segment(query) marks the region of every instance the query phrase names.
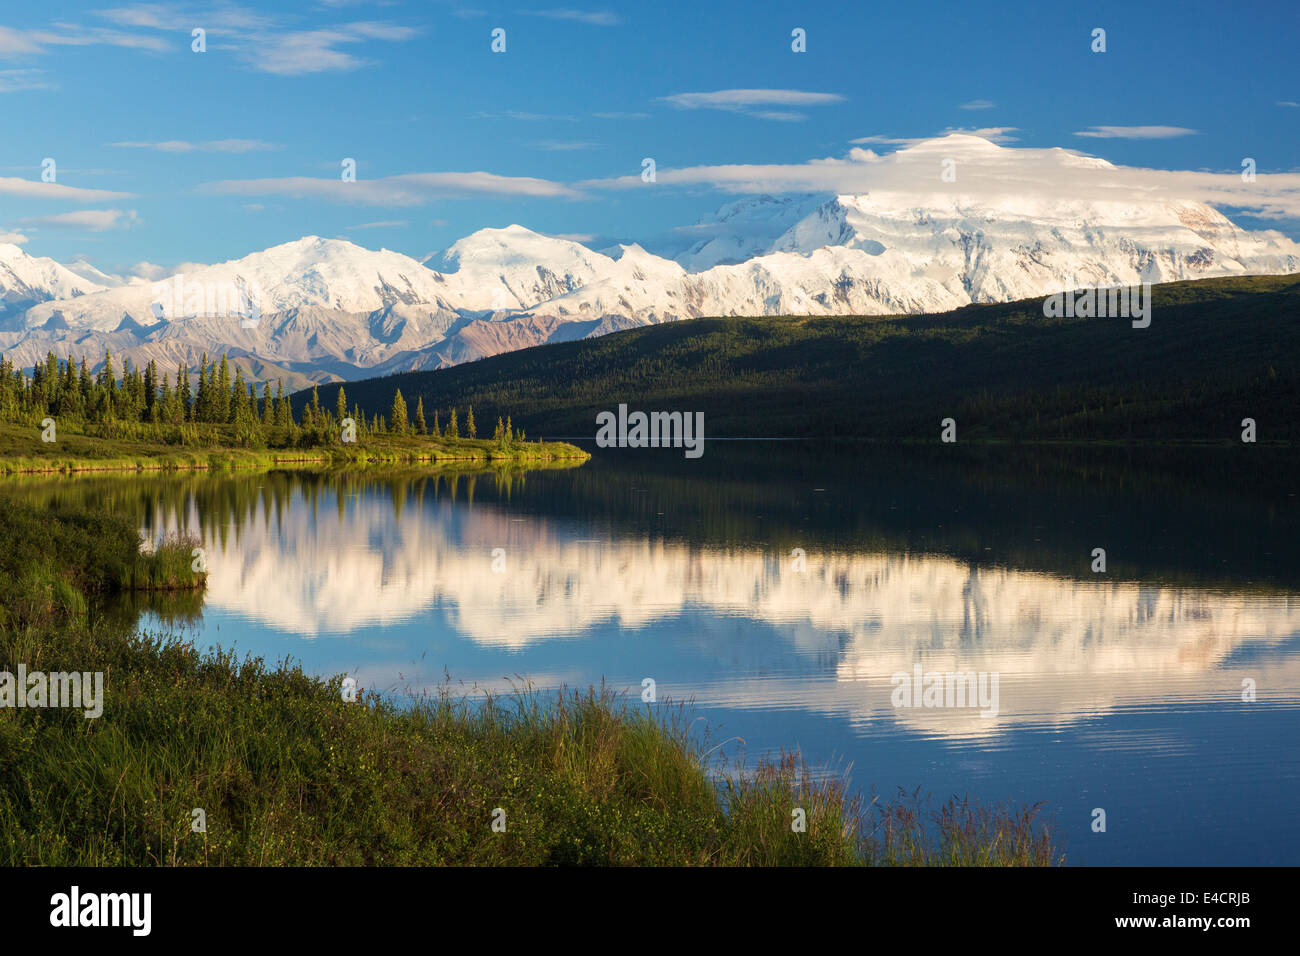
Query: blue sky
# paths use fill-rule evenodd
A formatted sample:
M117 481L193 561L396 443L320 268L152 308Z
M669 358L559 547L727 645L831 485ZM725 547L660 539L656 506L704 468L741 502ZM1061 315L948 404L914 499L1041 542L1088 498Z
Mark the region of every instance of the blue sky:
M797 4L758 1L568 7L555 0L507 5L409 0L247 5L197 3L119 4L103 2L7 5L0 18L0 235L31 253L67 261L82 258L117 273L227 259L311 233L424 256L479 228L519 223L542 233L580 237L595 248L634 240L665 254L687 241L676 231L738 196L713 171L729 165L794 167L868 148L879 154L950 129L982 130L1011 149L1066 147L1146 171L1133 188L1159 181L1158 170L1205 171L1219 177L1195 179L1230 211L1243 157L1254 157L1269 205L1238 221L1299 236L1300 5L1266 1L1235 12L1215 3L1098 3L1065 8L1043 3ZM355 158L359 189L340 189L340 162ZM657 183L638 180L645 156L657 162ZM191 52L191 30L206 29L207 52ZM506 52L491 52L491 30L506 30ZM795 27L806 30L807 53L790 50ZM1095 27L1106 29L1106 53L1090 50ZM56 162L56 183L40 182L45 157Z

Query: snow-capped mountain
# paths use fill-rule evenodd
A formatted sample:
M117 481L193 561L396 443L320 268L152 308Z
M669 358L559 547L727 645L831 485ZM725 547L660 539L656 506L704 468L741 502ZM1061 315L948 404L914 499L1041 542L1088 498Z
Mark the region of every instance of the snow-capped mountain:
M69 299L105 289L107 285L96 281L90 276L81 274L50 259L28 256L18 245L0 242L0 328L8 321L20 320L23 311L35 304L54 299Z
M243 289L250 295L244 306L256 304L263 315L299 312L305 310L366 314L398 304L420 304L442 307L445 284L441 277L407 256L385 250L373 251L342 241L311 236L238 259L184 273L155 282L137 282L70 302L61 300L45 302L26 311L25 326L32 330L52 323L79 330L113 331L127 318L141 325L231 314L232 290Z
M756 197L730 203L686 232L696 240L674 261L629 244L602 253L516 225L476 232L422 263L397 252L368 250L346 241L308 237L161 281L109 286L110 278L82 262L75 271L0 245L0 350L21 366L44 360L47 350L97 360L106 346L138 363L156 359L167 369L224 351L241 360L249 379L285 376L287 381L346 379L454 364L551 341L564 341L646 324L710 315L919 313L1038 296L1082 285L1123 285L1240 274L1300 272L1300 245L1273 231L1244 231L1207 204L1187 201L1127 201L1024 195L973 196L952 185L846 195ZM969 169L1016 162L1016 152L974 137L955 134L898 151L902 160L937 165L938 156L958 155ZM1063 172L1110 167L1103 160L1054 149L1041 152Z
M459 308L496 311L527 308L578 289L609 269L611 258L575 242L543 236L518 225L511 225L503 229L482 229L455 243L439 256L426 260L426 264L445 280L451 296Z
M693 226L678 230L689 237L698 237L689 248L677 256L676 260L689 271L698 272L720 265L738 264L769 251L777 238L816 209L827 198L816 196L778 196L760 195L725 204L712 216L703 217Z

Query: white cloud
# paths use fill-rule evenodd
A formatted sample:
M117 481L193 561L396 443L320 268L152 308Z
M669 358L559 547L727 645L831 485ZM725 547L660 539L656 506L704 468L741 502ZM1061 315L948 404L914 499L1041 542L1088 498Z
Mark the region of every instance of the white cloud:
M185 47L178 47L176 42L135 34L136 39L162 49L187 49L190 29L199 25L208 32L208 50L229 49L248 67L258 71L289 76L335 71L351 71L375 62L339 48L371 42L404 42L418 35L416 28L383 22L361 21L308 30L284 30L277 19L249 9L228 5L206 8L175 4L136 4L95 13L118 25L144 29L184 32ZM5 39L0 35L0 53Z
M1088 130L1076 132L1072 134L1079 137L1108 139L1112 138L1129 139L1164 139L1196 134L1198 130L1171 126L1091 126Z
M842 102L846 99L838 94L785 89L731 89L708 92L690 92L671 95L659 98L680 109L712 109L732 111L750 112L759 107L770 106L792 107L826 105Z
M755 110L751 111L746 111L746 115L752 116L756 118L785 122L796 122L805 120L807 118L806 114L792 111L764 110Z
M171 44L159 37L102 28L88 28L59 23L54 28L21 30L0 26L0 55L20 54L25 55L47 54L51 46L84 46L101 45L164 52L171 48Z
M1300 102L1292 101L1278 101L1276 105L1284 107L1295 108L1300 108Z
M128 268L126 272L136 282L152 282L175 275L193 272L206 268L207 264L191 262L181 263L172 267L166 267L146 261L142 261Z
M254 34L243 60L254 69L278 75L299 75L323 72L356 70L370 61L337 48L367 40L401 41L413 38L418 33L414 29L373 23L358 23L334 28L274 34Z
M1019 138L1009 134L1018 131L1016 127L962 128L948 127L937 135L941 136L955 133L976 136L994 143L1004 143L1015 142ZM885 145L910 146L928 141L935 137L919 137L905 138L876 135L857 138L850 141L851 145Z
M94 11L97 16L122 26L158 29L166 29L174 26L178 12L175 6L164 4L141 4L133 6Z
M0 70L0 93L42 89L55 89L55 85L44 78L44 71L35 69L11 69L9 70Z
M944 134L966 134L978 137L999 144L1019 141L1017 137L1010 134L1019 130L1015 127L993 127L969 129L950 127L944 130Z
M1062 199L1118 202L1197 201L1240 210L1263 218L1300 217L1300 173L1258 174L1254 182L1243 182L1239 171L1220 173L1118 166L1075 150L1003 147L970 134L954 134L917 143L882 156L867 149L854 148L844 157L828 157L791 164L739 164L657 169L657 186L710 187L732 194L833 193L859 194L884 192L918 196L918 204L937 194L958 194L974 203L1013 200L1053 202ZM647 188L638 174L578 183L581 188L608 189ZM942 160L950 158L957 160L958 182L946 185L939 179Z
M458 198L475 195L519 196L539 198L578 198L582 195L570 186L540 178L503 176L479 171L404 174L374 179L345 182L338 178L326 179L298 177L246 180L229 180L207 183L199 187L201 191L229 195L260 196L273 195L388 206L419 205L438 198Z
M8 195L28 198L62 200L72 200L87 202L108 201L134 197L129 193L71 187L57 183L49 183L13 177L0 177L0 195Z
M196 143L178 140L157 142L124 141L108 144L115 147L141 148L173 153L185 153L197 151L205 152L242 153L257 151L282 149L279 145L258 140L238 139L227 139Z
M544 140L531 144L536 148L549 151L580 151L601 148L601 144L579 141Z
M41 228L68 229L79 229L97 232L118 228L126 228L138 221L138 214L133 210L106 209L108 210L84 210L37 217L26 218L20 221Z
M578 118L570 115L556 115L522 111L507 110L500 113L480 112L475 114L475 118L486 119L499 119L504 118L532 122L551 122L555 121L576 122Z
M902 138L888 137L881 135L870 136L857 138L850 141L853 145L881 144L884 145L909 145L925 141L924 138Z
M621 18L615 13L604 11L587 11L571 9L548 9L546 10L522 11L525 15L585 23L589 25L606 26L614 26L621 23Z
M21 245L29 241L27 235L14 231L0 231L0 243L5 243L17 245Z
M977 99L959 105L959 108L965 110L981 110L993 108L995 105L993 102L986 99Z

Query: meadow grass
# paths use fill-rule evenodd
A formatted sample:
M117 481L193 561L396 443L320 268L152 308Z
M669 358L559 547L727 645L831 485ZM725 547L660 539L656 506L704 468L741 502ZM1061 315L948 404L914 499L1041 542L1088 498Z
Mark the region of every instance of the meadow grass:
M320 681L289 661L274 666L219 650L201 652L175 635L140 632L139 609L194 615L197 591L135 593L135 589L202 584L187 562L189 541L177 538L142 556L134 526L124 517L45 509L0 499L0 523L9 530L0 547L0 668L104 673L104 715L87 720L80 709L0 709L0 865L1049 865L1063 861L1033 809L983 807L955 799L932 811L919 796L884 802L850 794L842 777L817 776L793 753L749 770L722 762L680 707L641 708L604 688L543 694L525 685L510 694L471 696L444 686L405 701L364 689L354 701L344 700L342 677ZM791 830L795 809L804 810L806 832ZM204 811L206 830L192 828L196 808ZM504 810L504 833L491 826Z
M411 435L368 436L357 443L294 447L243 448L236 445L229 426L192 426L200 438L198 444L180 445L159 440L141 425L141 437L99 435L93 426L83 430L71 425L59 429L56 442L43 442L39 426L0 423L0 474L108 471L264 470L294 464L355 467L373 464L508 463L580 462L589 459L589 454L565 442L521 442L504 449L489 439L453 439Z

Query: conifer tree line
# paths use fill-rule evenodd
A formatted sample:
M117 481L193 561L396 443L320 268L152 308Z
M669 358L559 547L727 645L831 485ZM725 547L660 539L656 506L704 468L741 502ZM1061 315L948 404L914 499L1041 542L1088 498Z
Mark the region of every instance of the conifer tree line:
M356 404L349 412L345 390L340 385L333 410L322 407L316 386L297 417L279 379L273 394L270 382L263 384L260 396L256 386L245 381L241 368L231 366L225 355L210 362L205 352L196 371L179 362L174 377L152 360L143 368L125 359L119 376L111 351L106 349L102 366L92 375L86 360L60 359L52 352L29 372L0 355L0 422L36 425L48 416L61 424L96 426L115 434L125 425L131 433L164 437L163 425L182 440L197 435L196 425L233 426L234 442L246 446L265 444L273 436L279 444L309 445L340 442L343 421L352 418L358 440L369 435L403 435L442 438L478 438L472 406L466 410L463 436L455 407L450 409L447 428L442 429L436 409L429 426L421 397L412 416L399 389L394 396L389 415L365 416ZM526 440L522 430L514 430L508 420L498 422L492 439L501 448ZM151 430L131 426L159 426Z

